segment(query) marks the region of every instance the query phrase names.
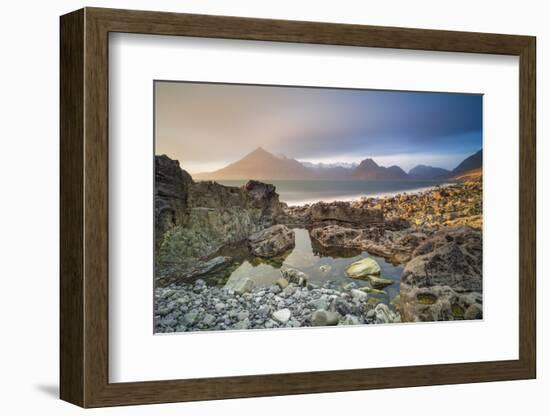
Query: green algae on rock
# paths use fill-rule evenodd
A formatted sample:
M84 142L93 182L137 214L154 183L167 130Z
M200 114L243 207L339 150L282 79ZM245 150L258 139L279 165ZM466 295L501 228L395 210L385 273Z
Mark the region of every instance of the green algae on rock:
M376 275L380 274L381 269L378 263L373 259L369 257L357 261L353 263L346 269L346 273L349 277L359 279L367 279L371 275Z

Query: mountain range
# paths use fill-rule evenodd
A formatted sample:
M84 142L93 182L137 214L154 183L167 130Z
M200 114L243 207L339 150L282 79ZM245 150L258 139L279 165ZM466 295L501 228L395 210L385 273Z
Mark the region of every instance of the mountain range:
M380 166L371 158L364 159L360 164L345 163L339 164L315 164L301 161L281 155L277 156L259 147L239 160L228 165L221 169L211 172L194 174L193 178L197 180L240 180L244 179L269 180L287 180L322 179L329 180L346 179L369 180L437 180L452 179L463 180L481 175L482 163L482 149L467 158L451 171L442 168L423 165L418 165L411 169L408 173L396 165L388 167Z

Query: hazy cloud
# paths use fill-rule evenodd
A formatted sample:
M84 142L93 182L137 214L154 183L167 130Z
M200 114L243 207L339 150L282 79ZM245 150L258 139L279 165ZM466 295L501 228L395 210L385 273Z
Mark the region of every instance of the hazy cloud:
M165 153L181 162L181 166L193 172L214 170L236 160L260 146L274 153L309 161L358 161L371 156L385 165L398 164L407 169L419 163L452 168L466 156L478 150L482 144L482 99L480 95L311 88L165 82L155 82L156 154Z

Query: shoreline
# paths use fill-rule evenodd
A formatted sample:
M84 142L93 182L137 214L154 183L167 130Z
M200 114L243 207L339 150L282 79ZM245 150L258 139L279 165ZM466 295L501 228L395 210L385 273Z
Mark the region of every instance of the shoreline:
M462 184L467 181L449 179L433 180L383 180L379 181L353 180L340 180L304 179L286 179L282 180L271 179L261 181L268 185L274 186L279 196L279 201L289 207L301 207L318 203L353 202L368 198L390 198L402 194L409 195L457 184ZM394 185L399 184L401 189L384 189L380 190L356 189L344 189L334 192L329 188L325 189L319 188L315 185L324 183L335 184L349 183L356 184L385 184L390 188ZM221 186L232 188L240 188L250 180L244 179L232 179L230 180L199 180L195 183L215 183ZM284 185L302 184L313 184L303 188L295 188ZM303 194L312 196L302 198ZM412 187L407 188L411 183Z
M440 188L448 187L454 185L459 185L466 182L461 181L455 181L451 182L417 188L413 188L406 190L382 192L370 194L361 194L336 196L329 199L305 199L301 201L289 203L289 202L282 200L281 202L286 204L290 208L302 208L317 203L324 203L328 204L340 202L358 202L362 200L371 198L382 199L392 198L400 195L404 195L414 196Z

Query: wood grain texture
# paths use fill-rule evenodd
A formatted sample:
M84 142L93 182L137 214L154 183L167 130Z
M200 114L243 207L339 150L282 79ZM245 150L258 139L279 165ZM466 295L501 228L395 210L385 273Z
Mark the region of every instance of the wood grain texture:
M532 378L536 378L536 41L534 37L523 50L520 55L520 102L519 106L520 122L520 141L519 145L520 161L520 179L519 184L520 205L519 209L520 217L519 229L520 233L519 284L520 298L519 303L520 318L519 316L520 359L528 370Z
M84 230L83 225L83 198L84 194L83 181L84 162L83 151L84 125L84 80L83 76L84 64L84 11L78 11L61 19L60 26L60 192L60 398L79 405L84 405L83 379L85 371L83 359L84 339L83 325L84 321L83 306L84 302L83 277Z
M137 11L87 8L62 17L61 27L61 395L63 399L84 407L89 407L296 394L522 379L536 376L535 291L535 201L535 38L523 36L380 27ZM520 296L520 355L519 360L352 370L127 383L108 383L108 42L108 32L118 32L288 42L460 52L516 55L520 57L520 267L519 274Z

